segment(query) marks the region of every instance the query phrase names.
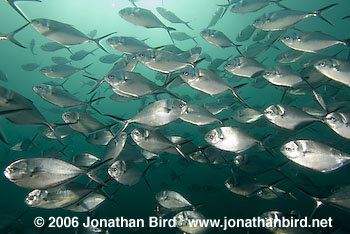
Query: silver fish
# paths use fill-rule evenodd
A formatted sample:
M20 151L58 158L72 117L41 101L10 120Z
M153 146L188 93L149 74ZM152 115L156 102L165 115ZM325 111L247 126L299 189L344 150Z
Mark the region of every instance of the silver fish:
M118 182L124 185L132 186L139 182L139 181L142 177L142 172L137 168L136 164L130 161L121 161L119 160L115 162L108 168L108 174L114 179Z
M234 75L250 78L255 74L264 70L265 70L265 67L254 59L245 57L237 57L230 61L225 64L224 69L230 73Z
M180 76L183 81L193 88L213 96L222 93L226 91L231 91L236 98L244 105L249 106L238 94L235 89L241 87L242 85L237 86L233 88L229 87L221 78L216 72L206 69L187 67L181 71Z
M314 53L318 52L336 45L344 45L349 47L350 46L350 42L349 40L343 41L339 40L332 36L318 31L314 31L316 32L297 32L287 35L282 38L281 37L281 42L287 46L295 50Z
M145 50L150 49L152 48L144 42L144 40L141 41L133 37L117 36L116 37L112 37L106 40L106 43L110 46L115 50L122 53L129 54L136 54Z
M302 128L308 125L309 124L320 121L322 120L318 118L313 116L312 116L293 106L282 105L278 104L279 105L274 105L270 106L264 110L264 116L272 123L282 128L285 128L291 130L297 130Z
M293 63L297 61L303 57L304 53L303 51L299 51L291 49L284 52L283 52L276 56L275 61L279 63Z
M25 63L27 64L22 64L21 67L24 71L33 71L37 69L40 65L36 63Z
M82 154L78 154L73 157L72 162L75 165L79 167L90 167L97 162L101 160L97 157L89 153L80 153Z
M195 220L205 220L205 217L201 214L199 212L193 211L182 211L174 216L174 217L176 221L176 226L182 231L186 233L194 234L198 234L205 233L209 228L207 227L200 226L199 223L194 223ZM193 225L190 225L189 222L193 222Z
M98 207L107 199L106 196L96 192L91 192L76 203L73 204L65 207L62 209L76 212L83 212L85 213L90 212L94 210ZM98 232L101 233L103 232ZM109 232L104 232L107 233Z
M206 108L199 105L191 104L187 104L187 109L185 113L180 117L182 120L199 126L215 123L215 122L222 123L219 119L214 116L216 115L214 115L206 109Z
M123 56L119 56L114 54L108 54L110 55L105 55L99 58L99 61L106 64L110 64L114 63L122 57Z
M186 158L186 157L182 151L180 150L179 146L173 143L166 137L158 131L156 130L149 130L141 128L136 128L131 132L131 136L135 143L143 149L147 151L152 152L158 154L165 152L167 149L171 148L175 148L178 154L183 157Z
M254 146L258 144L262 144L261 142L255 139L240 129L235 127L221 127L212 130L205 134L205 138L206 142L215 147L222 150L238 153L245 151Z
M339 135L347 139L350 139L350 114L346 113L337 112L333 112L328 114L327 114L324 119L324 122L335 132Z
M69 136L74 133L74 129L73 131L69 126L64 125L62 126L55 126L53 127L57 135L62 139L63 139ZM42 132L42 134L46 137L50 139L57 139L57 138L53 132L52 132L50 128L45 128Z
M94 39L90 38L86 35L80 31L71 26L71 25L60 22L53 20L41 18L37 19L31 20L30 24L31 24L33 28L41 34L49 39L58 43L65 46L82 44L86 43L91 42L95 43L98 47L107 52L105 48L101 44L101 40L115 33L110 33L104 36Z
M92 65L93 64L90 64L82 68L79 68L68 65L62 64L60 65L54 65L43 67L40 71L42 74L50 78L59 79L64 79L78 72L83 72L89 74L90 74L86 69Z
M314 67L320 72L324 75L331 79L343 84L347 86L350 86L350 63L346 61L342 60L334 59L330 58L332 59L324 59L319 61L315 63Z
M193 28L188 24L190 23L182 20L172 12L171 11L166 9L162 7L156 7L157 12L161 15L167 20L172 23L178 23L186 25L189 29L193 30Z
M298 85L303 82L303 81L298 72L294 71L290 66L285 65L283 66L275 66L270 68L266 70L262 73L262 76L271 83L278 86L294 87Z
M91 134L87 136L86 141L90 143L90 144L99 145L107 145L109 142L113 137L113 135L111 131L107 130L105 131L101 131L94 133Z
M247 25L244 29L243 28L241 32L240 30L240 32L236 37L236 41L241 42L248 40L253 34L256 29L256 28L251 25Z
M232 116L229 118L231 118L236 121L242 123L251 123L256 121L260 119L263 115L262 113L254 109L250 108L244 108L246 109L241 109L234 112Z
M222 7L218 8L212 17L211 20L206 28L209 28L215 26L219 20L223 15L224 11L224 9L225 8Z
M263 15L258 18L254 21L253 26L259 29L266 31L276 31L285 30L291 27L301 21L307 18L312 17L318 17L328 23L332 25L333 24L323 17L322 13L330 8L331 8L339 4L335 3L325 7L313 12L309 12L294 10L287 9L271 12Z
M140 124L141 126L156 127L164 126L180 118L182 114L184 114L187 108L187 104L183 101L178 99L166 99L164 100L160 100L148 105L134 116L134 117L128 120L124 120L119 118L116 119L123 122L124 125L121 131L123 131L127 128L129 124L134 123ZM117 118L108 114L107 116L114 118Z
M268 32L266 31L258 30L255 34L252 39L254 41L260 41L264 39L265 39L266 36L268 36Z
M72 55L72 53L69 47L55 42L49 42L47 43L46 43L40 46L40 48L44 51L48 52L52 52L63 49L67 49Z
M184 209L190 207L192 207L192 204L187 200L179 193L175 191L165 190L163 190L155 195L155 197L159 204L163 207L171 210Z
M202 37L208 42L219 47L224 48L229 47L233 47L237 50L239 54L243 56L241 52L238 48L241 45L237 45L230 40L223 32L216 30L210 29L206 29L200 32L201 37Z
M70 56L70 59L74 61L79 61L83 59L90 54L95 55L94 52L99 48L97 48L91 51L80 50L74 53Z
M53 56L55 57L51 57L51 61L55 63L56 64L60 65L70 63L70 60L66 59L68 58L57 56Z
M5 169L4 174L7 179L19 186L24 188L33 189L45 189L57 186L63 184L76 178L85 174L89 175L90 171L83 170L71 164L56 158L30 158L26 159L20 159L13 162Z
M234 3L231 9L231 12L236 13L244 14L249 13L255 12L269 5L273 4L280 5L279 1L282 1L280 0L275 1L271 0L241 0L235 3Z
M350 155L346 153L340 151L334 148L319 142L311 140L294 140L296 141L291 141L283 145L280 150L282 154L286 156L290 160L304 167L321 172L328 172L333 171L347 164L350 159Z
M62 118L66 124L68 124L72 129L85 135L87 135L97 131L108 127L95 118L88 114L83 112L66 112L62 114Z
M128 7L120 10L119 13L120 17L129 22L136 25L147 28L161 28L165 29L168 33L171 39L170 31L175 30L174 28L168 27L161 22L150 10L144 8L134 7Z
M187 34L188 33L180 32L172 32L171 35L173 39L178 41L193 40L197 45L198 43L195 39L195 37L192 37Z
M163 50L161 51L153 49L149 49L144 51L137 54L137 57L138 61L150 69L164 73L171 73L179 70L184 68L188 66L193 66L193 64L187 59L180 56L171 52L165 51Z

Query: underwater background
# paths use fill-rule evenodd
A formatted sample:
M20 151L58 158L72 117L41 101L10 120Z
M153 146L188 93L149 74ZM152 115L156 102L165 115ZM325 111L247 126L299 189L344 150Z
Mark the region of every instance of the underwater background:
M113 218L118 217L147 219L155 214L154 209L158 205L155 194L164 189L177 191L194 204L205 203L197 209L207 218L252 218L271 210L277 210L287 214L296 209L302 217L310 215L315 205L314 201L307 195L299 191L294 191L295 199L286 193L273 200L264 200L255 195L248 198L231 193L225 186L225 180L232 175L232 162L223 161L215 165L209 163L187 162L177 155L165 154L161 156L165 161L150 168L146 176L153 189L149 189L143 180L133 186L119 186L112 183L104 190L111 193L118 187L118 192L112 196L117 201L118 205L107 200L93 212L96 218ZM117 36L128 36L143 40L151 47L173 44L165 29L147 29L127 22L118 15L118 11L126 7L132 7L131 2L124 0L42 0L42 2L20 1L16 2L29 19L42 18L52 19L69 24L86 34L95 29L98 37L115 31ZM40 46L50 41L29 26L16 34L15 38L27 47L35 39L34 56L29 49L23 49L5 40L0 41L0 70L8 77L8 82L0 81L0 85L19 93L30 100L50 123L62 123L62 113L70 109L58 107L44 100L33 91L33 86L49 81L62 82L48 77L39 72L40 68L54 64L50 57L59 56L69 58L71 54L66 50L48 52L41 50ZM192 40L175 41L175 45L184 51L199 45L212 59L234 57L238 55L234 48L220 48L207 42L199 34L204 30L219 7L228 3L222 0L138 0L136 5L150 10L167 26L196 37L197 45ZM229 119L224 126L239 126L257 139L261 139L267 135L275 136L279 134L272 147L275 158L265 152L248 151L280 164L287 160L279 151L279 146L292 139L312 139L327 143L344 152L350 152L348 141L335 133L323 123L315 123L297 131L282 130L262 118L252 124L242 124ZM10 145L0 142L1 167L2 171L12 162L20 158L38 157L46 150L51 148L60 149L64 147L55 140L47 138L40 133L46 127L38 126L23 126L12 124L3 117L0 121L0 128L7 136ZM317 17L309 17L295 26L304 31L321 31L343 40L350 37L349 20L341 18L350 13L350 2L346 0L284 0L280 3L290 8L311 12L333 3L340 3L336 7L325 12L324 16L334 24L332 27ZM287 180L281 182L278 187L287 191L294 183L309 189L310 193L330 194L336 188L349 184L350 171L346 165L338 170L330 173L319 173L296 165L291 162L282 167L282 171L292 179L293 183ZM270 84L260 88L253 87L249 79L226 74L223 79L232 87L243 82L248 84L239 90L240 95L252 107L261 112L268 106L280 103L283 90ZM244 48L253 43L252 39L242 42L235 42L236 35L262 14L282 9L278 6L272 4L260 10L247 14L236 14L228 11L212 28L223 32L234 42ZM108 98L113 92L106 83L97 90L97 97L106 97L94 105L101 113L114 115L127 119L131 118L146 105L154 101L154 97L150 95L144 100L139 99L126 102L116 102ZM4 217L0 223L17 216L28 208L24 203L24 199L30 191L16 186L1 175L0 215ZM203 126L198 126L179 120L159 129L163 134L182 136L198 146L206 145L204 134L212 129L219 127L219 123ZM51 216L78 216L83 221L87 215L83 213L75 213L58 209L50 210L30 208L28 212L23 216L11 233L40 233L42 229L34 227L33 221L36 216L42 216L46 220ZM76 133L65 139L64 155L60 154L54 156L67 161L76 154L87 152L101 158L106 146L98 146L88 143L82 134ZM341 233L350 233L350 215L348 211L326 204L316 212L315 218L333 218L335 227L331 230L312 230L316 233L331 233L337 230ZM213 102L221 97L236 99L228 92L212 97L185 85L169 89L187 102L198 104ZM92 63L87 70L95 77L100 79L112 68L113 64L104 64L97 59L107 54L99 49L80 61L71 61L72 65L80 68ZM1 33L10 32L27 23L4 1L0 1ZM70 76L64 87L81 100L87 100L92 96L88 94L95 84L82 85L90 80L83 76L82 71ZM278 64L273 60L278 54L289 49L279 41L273 43L278 49L270 47L255 59L270 68ZM319 108L311 93L303 95L287 95L284 101L293 106ZM193 31L182 24L172 24L157 14L156 7L163 7L172 11L180 18L190 22ZM157 228L150 230L133 230L125 229L110 229L109 233L180 233L178 229ZM284 177L278 171L272 170L259 175L252 175L260 182L270 184ZM161 85L162 81L156 78L157 73L139 63L134 71ZM342 50L336 57L346 59L349 48L339 45L321 52L326 55L333 55ZM39 132L32 145L24 151L16 151L9 149L19 142L32 138ZM243 107L238 102L216 116L221 120L232 116L232 112ZM72 53L82 49L90 51L98 47L92 43L70 46ZM45 233L75 233L74 228L46 228ZM347 87L341 85L336 95L349 102L350 98ZM322 87L318 90L329 104L335 95L329 94L329 90ZM88 109L90 113L104 123L111 124L113 120ZM40 67L32 71L24 71L21 65L35 62ZM247 229L235 228L224 232L229 233L247 233ZM103 42L103 46L112 54L121 55ZM270 233L264 229L252 229L249 233ZM197 67L206 68L210 65L210 61L202 61ZM301 70L299 62L289 64L297 71ZM144 170L149 163L138 163L139 169ZM87 184L89 179L82 177L77 181ZM160 99L169 98L168 94L161 94ZM217 229L212 229L207 233L220 233ZM182 175L179 179L175 179L173 174ZM302 59L307 58L310 54L306 54ZM218 69L223 70L223 63ZM135 127L131 126L127 133ZM299 171L304 177L298 176Z

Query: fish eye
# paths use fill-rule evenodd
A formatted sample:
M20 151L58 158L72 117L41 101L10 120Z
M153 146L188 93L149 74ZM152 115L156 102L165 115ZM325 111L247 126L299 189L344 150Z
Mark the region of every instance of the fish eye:
M183 103L180 103L179 106L181 108L185 106Z
M209 137L212 141L214 139L214 135L213 134L209 134Z
M271 74L271 72L265 72L266 77L267 76L270 76Z
M285 147L285 150L289 152L293 150L289 147Z
M326 66L325 62L321 62L320 64L319 62L319 66L324 67Z
M291 38L288 36L287 36L283 39L288 40Z
M188 77L189 73L188 71L184 71L183 73L186 77L187 75Z
M302 39L300 35L299 35L295 38L299 41L301 41L301 39Z

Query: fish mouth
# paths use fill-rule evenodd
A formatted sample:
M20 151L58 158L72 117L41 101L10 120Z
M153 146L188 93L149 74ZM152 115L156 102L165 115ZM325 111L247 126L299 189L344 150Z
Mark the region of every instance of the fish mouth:
M11 174L12 170L10 168L6 168L3 173L4 173L4 175L7 179L12 180L11 176L12 177L11 175L12 173Z

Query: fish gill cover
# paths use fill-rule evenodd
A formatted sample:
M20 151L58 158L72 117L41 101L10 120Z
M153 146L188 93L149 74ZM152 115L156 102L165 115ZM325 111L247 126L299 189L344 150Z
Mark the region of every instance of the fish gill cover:
M350 97L349 23L350 2L341 0L176 0L5 0L0 3L0 51L0 162L4 172L1 181L0 233L279 233L350 233L349 217L350 203L349 181ZM282 228L256 228L190 227L187 221L199 219L250 219L256 217L283 217L292 218L308 217L333 220L332 227ZM118 217L147 220L151 217L176 220L175 227L126 226L117 228L82 226L85 219L114 219ZM46 225L32 222L39 216L44 218ZM69 218L77 217L81 225L74 226Z

